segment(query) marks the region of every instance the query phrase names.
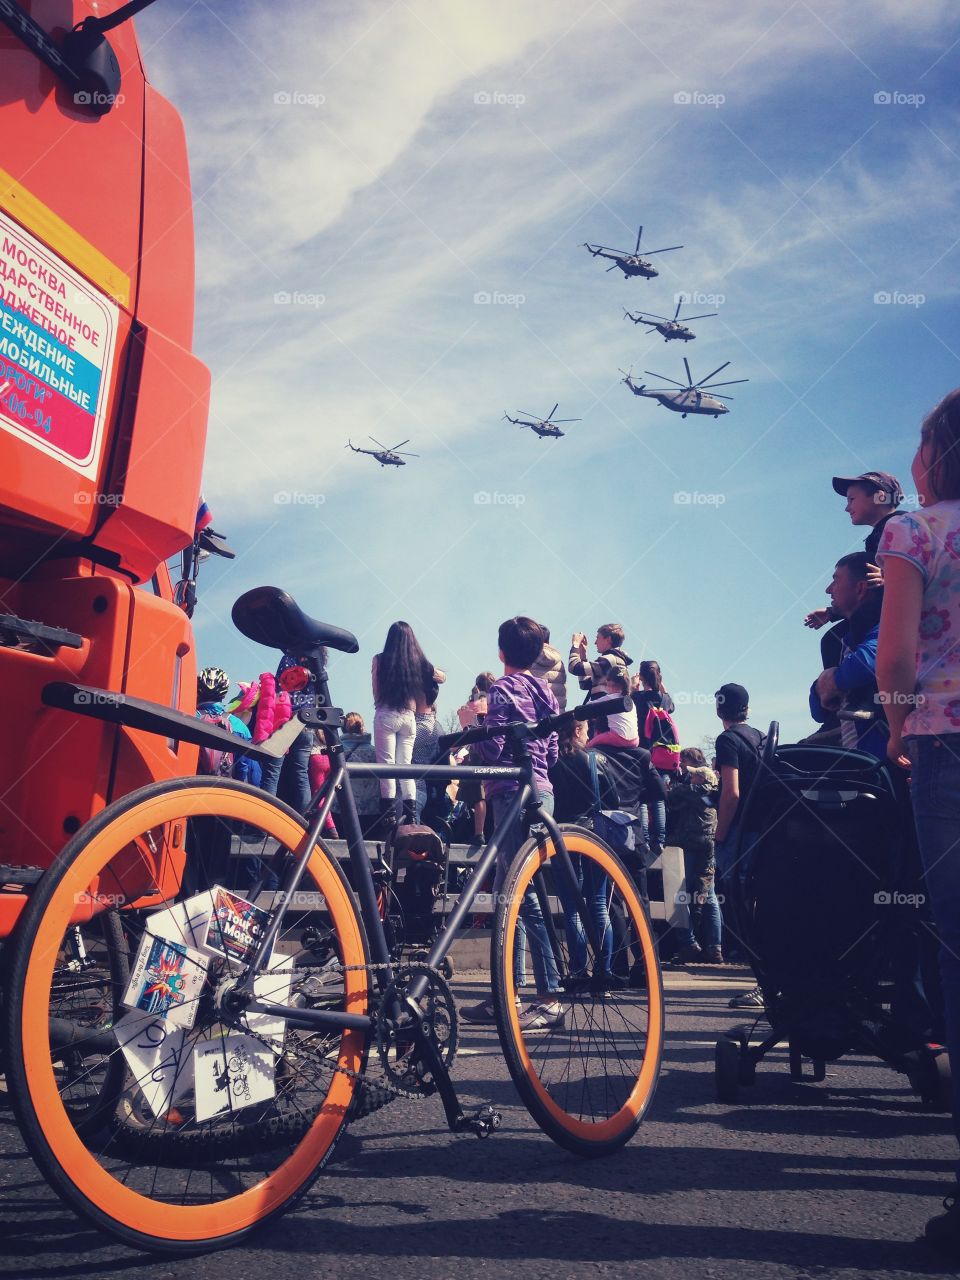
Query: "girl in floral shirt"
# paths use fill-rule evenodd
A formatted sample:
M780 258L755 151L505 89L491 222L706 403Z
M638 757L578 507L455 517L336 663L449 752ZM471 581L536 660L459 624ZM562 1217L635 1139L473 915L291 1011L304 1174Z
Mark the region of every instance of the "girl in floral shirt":
M922 510L890 518L877 551L884 575L885 590L877 657L877 677L891 731L887 756L896 764L910 769L913 808L930 905L939 935L948 1049L952 1067L954 1124L960 1141L960 391L949 393L924 420L912 472ZM928 1221L925 1234L930 1242L960 1259L960 1188L943 1202L947 1212Z

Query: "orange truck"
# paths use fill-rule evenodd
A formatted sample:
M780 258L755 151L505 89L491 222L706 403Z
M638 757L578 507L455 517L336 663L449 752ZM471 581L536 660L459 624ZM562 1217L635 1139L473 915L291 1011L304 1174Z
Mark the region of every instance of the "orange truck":
M183 125L173 106L147 82L131 16L144 2L120 6L112 0L0 0L0 482L0 687L4 703L0 743L0 938L9 934L25 901L24 887L54 860L68 837L110 801L147 782L195 772L197 747L44 705L40 693L50 681L68 681L149 700L193 715L196 695L195 645L189 618L174 601L166 561L193 543L208 411L209 372L193 353L194 252L191 190Z

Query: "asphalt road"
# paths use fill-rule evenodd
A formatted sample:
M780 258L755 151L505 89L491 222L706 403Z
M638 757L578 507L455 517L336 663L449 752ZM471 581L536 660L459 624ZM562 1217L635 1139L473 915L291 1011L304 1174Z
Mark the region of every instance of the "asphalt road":
M915 1238L949 1187L956 1150L947 1116L925 1112L902 1079L877 1061L853 1057L831 1065L825 1083L792 1084L782 1051L759 1068L756 1085L736 1107L714 1102L713 1045L719 1029L745 1019L725 1007L728 995L749 985L740 970L703 968L668 973L668 1041L660 1087L649 1117L627 1150L608 1160L580 1162L541 1134L518 1103L500 1055L495 1030L465 1029L455 1077L465 1101L494 1101L504 1112L504 1128L487 1142L447 1133L439 1103L398 1101L353 1126L337 1159L298 1208L240 1249L190 1260L149 1259L108 1241L59 1204L24 1153L8 1107L0 1108L0 1238L3 1273L27 1280L86 1276L215 1280L381 1277L385 1279L623 1276L675 1280L753 1280L916 1277L950 1271ZM459 996L476 999L483 987L462 977L455 984Z

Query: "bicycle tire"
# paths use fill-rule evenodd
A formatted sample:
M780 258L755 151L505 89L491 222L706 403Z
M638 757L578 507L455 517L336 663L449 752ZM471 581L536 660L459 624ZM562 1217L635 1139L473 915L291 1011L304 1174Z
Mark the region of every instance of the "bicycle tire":
M517 1090L534 1120L556 1143L581 1156L604 1156L622 1147L636 1132L654 1096L660 1069L664 1034L662 984L656 948L648 917L628 870L612 850L590 830L566 825L560 827L570 855L606 886L611 917L618 912L628 923L629 935L614 943L611 976L603 976L587 944L586 955L592 975L575 976L570 930L555 923L551 945L562 979L569 985L558 995L563 1024L523 1030L515 971L521 903L538 875L556 916L561 916L550 861L555 849L548 838L529 839L517 853L501 888L494 925L491 966L494 1006L502 1049ZM638 958L630 964L630 948Z
M94 919L86 928L76 927L85 952L83 960L66 959L55 967L53 985L58 999L54 1015L66 1045L73 1036L82 1036L83 1031L109 1027L120 1013L118 997L129 977L129 949L117 910L107 910ZM81 1091L80 1096L64 1101L79 1132L94 1132L113 1111L121 1095L124 1071L122 1062L109 1055L96 1079L80 1054L75 1056L72 1065ZM63 1047L64 1063L71 1062L70 1047Z
M110 888L128 933L147 935L157 896L144 907L144 865L153 867L152 890L165 881L164 907L198 891L184 886L188 868L203 892L207 866L200 836L192 836L184 820L200 818L263 832L264 857L277 846L296 851L306 833L303 821L291 808L251 786L225 779L187 778L149 785L107 807L76 833L36 890L24 912L10 966L6 1023L9 1092L27 1147L48 1182L76 1212L124 1243L161 1254L189 1255L234 1244L296 1203L332 1155L347 1121L366 1061L369 1032L333 1030L324 1054L310 1041L301 1060L296 1029L284 1024L276 1058L276 1078L287 1087L280 1065L299 1073L286 1092L245 1111L229 1109L226 1120L200 1119L194 1090L195 1127L265 1121L273 1112L282 1137L285 1107L307 1112L309 1127L295 1126L287 1148L265 1143L245 1165L239 1155L226 1164L200 1142L161 1144L116 1143L115 1116L102 1137L81 1136L61 1098L49 1029L50 992L57 945L81 902ZM313 893L309 910L288 905L277 947L307 918L321 917L336 964L316 967L329 975L326 1007L368 1012L369 980L367 940L349 886L336 861L318 841L300 887ZM198 1000L194 1035L219 1033L226 1058L226 1015L216 1012L207 984ZM214 960L210 968L221 977L229 968ZM168 1120L173 1111L153 1116L156 1126ZM302 982L292 968L291 989Z

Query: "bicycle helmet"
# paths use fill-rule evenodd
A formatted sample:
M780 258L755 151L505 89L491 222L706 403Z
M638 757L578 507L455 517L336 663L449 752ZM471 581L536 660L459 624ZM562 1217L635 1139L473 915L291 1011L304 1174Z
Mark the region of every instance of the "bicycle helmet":
M220 702L226 697L230 687L230 678L224 670L215 666L208 666L200 671L197 678L197 692L198 702Z

